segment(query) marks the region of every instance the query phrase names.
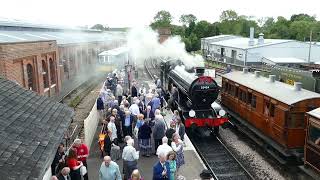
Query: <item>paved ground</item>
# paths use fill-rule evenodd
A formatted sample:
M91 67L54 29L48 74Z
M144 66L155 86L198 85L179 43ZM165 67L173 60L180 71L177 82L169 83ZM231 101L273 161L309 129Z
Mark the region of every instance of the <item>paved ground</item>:
M185 160L186 164L180 168L178 174L185 176L189 180L193 180L199 178L199 175L204 168L203 164L199 157L196 153L188 137L185 137L185 141L186 145L184 153L185 153ZM90 153L88 160L88 171L90 180L98 180L99 176L98 172L103 159L100 156L100 151L98 145L98 134L101 130L101 126L98 126L96 134L94 140L91 146ZM152 180L152 169L153 165L157 162L157 157L153 155L154 156L148 157L141 157L138 161L138 167L142 174L145 180ZM170 121L172 115L167 112L167 116L165 116L166 121ZM117 162L120 167L121 172L122 170L122 159L115 162Z

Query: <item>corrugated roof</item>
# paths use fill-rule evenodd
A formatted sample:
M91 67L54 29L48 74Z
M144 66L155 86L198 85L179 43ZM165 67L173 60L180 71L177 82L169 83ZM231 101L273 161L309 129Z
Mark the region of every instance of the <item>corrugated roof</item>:
M119 39L123 39L125 38L125 34L121 32L90 32L68 31L65 32L61 31L54 32L50 31L12 31L0 30L0 42L2 43L13 42L36 41L43 40L56 40L59 45L75 43L83 43L87 42L104 41L110 41Z
M216 41L218 42L213 42L210 44L214 45L226 47L231 47L241 49L247 49L261 47L269 45L282 43L294 41L294 40L276 39L264 39L264 43L262 44L258 44L258 39L255 38L254 41L255 42L253 46L249 46L249 42L250 38L238 37L236 38L226 40Z
M243 72L239 71L235 71L223 75L223 77L242 85L273 98L286 104L291 105L304 100L315 98L320 98L320 94L310 91L303 89L300 90L302 91L295 91L293 86L277 81L272 83L268 81L270 80L269 79L261 76L257 78L252 73L248 73L244 74Z
M1 179L23 180L30 179L41 179L45 173L46 169L51 165L59 143L61 142L65 132L71 123L73 113L72 109L63 104L52 101L47 97L38 95L34 92L24 89L19 85L0 76L0 161L0 169Z

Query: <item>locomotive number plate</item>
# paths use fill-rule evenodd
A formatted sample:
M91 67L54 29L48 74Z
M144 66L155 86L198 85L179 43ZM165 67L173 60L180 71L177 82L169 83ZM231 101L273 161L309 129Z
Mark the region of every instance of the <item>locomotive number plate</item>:
M200 86L201 91L202 90L207 89L209 89L209 86Z

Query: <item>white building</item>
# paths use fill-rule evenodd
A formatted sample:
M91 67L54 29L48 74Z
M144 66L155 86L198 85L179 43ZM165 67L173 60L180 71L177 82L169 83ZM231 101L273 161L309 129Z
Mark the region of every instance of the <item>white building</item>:
M221 61L228 63L240 65L247 65L267 63L270 64L295 64L308 63L309 55L309 43L294 40L274 39L264 39L263 34L259 34L259 39L253 38L254 31L252 27L250 30L250 38L229 35L209 37L210 38L203 38L201 41L201 46L204 56L212 57L216 60ZM320 61L320 46L315 44L311 44L310 62L315 62Z

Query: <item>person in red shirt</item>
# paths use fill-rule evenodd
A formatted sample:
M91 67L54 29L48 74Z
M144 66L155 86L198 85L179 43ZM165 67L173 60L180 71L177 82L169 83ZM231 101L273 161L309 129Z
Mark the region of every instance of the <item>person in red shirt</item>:
M71 148L69 151L67 159L67 164L70 169L70 176L72 180L81 180L81 178L80 167L84 165L83 164L82 162L77 160L77 155L76 150Z
M88 169L87 165L87 161L86 161L89 154L88 148L85 144L81 142L81 139L75 139L74 143L74 147L76 150L78 160L82 162L84 166ZM83 176L84 178L84 180L88 180L88 173L87 173Z

